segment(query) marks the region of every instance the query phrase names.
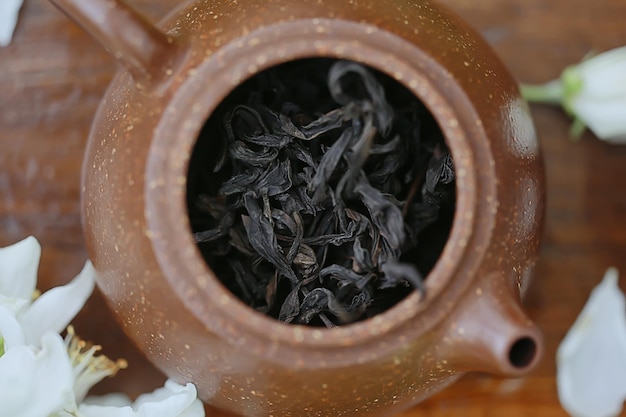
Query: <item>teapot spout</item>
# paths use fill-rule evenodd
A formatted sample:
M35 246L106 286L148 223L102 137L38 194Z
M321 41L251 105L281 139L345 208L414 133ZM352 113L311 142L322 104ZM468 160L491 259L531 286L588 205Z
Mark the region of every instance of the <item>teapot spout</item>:
M543 343L541 332L522 310L519 298L505 284L506 280L497 273L482 281L486 285L478 289L465 301L465 305L458 310L457 316L448 329L448 333L444 340L444 353L448 358L448 362L455 369L462 372L477 371L508 377L519 377L533 369L542 355Z
M49 0L57 7L87 31L91 35L130 72L138 88L149 88L166 84L168 80L182 61L186 51L180 41L160 31L144 17L121 0Z

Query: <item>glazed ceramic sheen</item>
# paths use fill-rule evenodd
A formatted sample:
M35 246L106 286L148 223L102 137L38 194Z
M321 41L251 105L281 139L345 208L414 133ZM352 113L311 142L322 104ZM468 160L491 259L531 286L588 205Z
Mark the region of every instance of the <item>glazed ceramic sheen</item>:
M123 65L104 97L94 122L84 162L82 207L87 244L98 273L98 283L127 333L159 368L179 382L194 381L200 397L210 404L247 417L389 415L420 401L469 371L482 371L515 377L531 370L542 352L541 334L519 306L536 258L544 204L542 162L530 116L512 77L488 46L466 24L439 5L423 0L276 0L188 1L154 27L120 0L52 0L103 44ZM188 162L200 130L221 101L244 80L265 69L288 61L313 57L333 57L357 61L392 76L424 102L439 123L454 159L457 176L457 207L450 238L426 282L426 296L422 301L416 292L386 312L365 321L329 330L284 324L251 310L226 290L202 258L191 234L185 201Z

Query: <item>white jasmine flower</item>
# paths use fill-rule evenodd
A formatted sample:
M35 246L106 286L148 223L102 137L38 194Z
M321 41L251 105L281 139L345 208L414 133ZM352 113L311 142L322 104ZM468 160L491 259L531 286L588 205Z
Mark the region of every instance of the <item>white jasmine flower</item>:
M560 402L570 415L577 417L611 417L620 415L626 395L626 304L624 295L618 287L618 271L612 268L607 271L603 280L593 291L587 303L559 347L557 353L557 383Z
M204 407L197 397L196 387L192 384L180 385L168 379L163 388L141 396L133 403L126 396L115 394L100 398L93 398L83 403L88 391L105 377L112 376L128 365L125 360L112 361L105 356L97 354L102 347L85 342L77 337L72 326L67 327L67 335L64 341L58 334L79 311L93 290L95 281L95 273L92 264L88 261L79 275L67 285L55 288L39 296L36 292L37 272L41 249L36 239L30 237L14 245L0 249L0 417L204 417Z
M125 360L112 361L104 356L95 354L100 350L99 346L88 344L75 336L73 329L70 325L65 341L57 334L50 332L45 333L41 340L41 349L28 345L19 345L7 350L0 358L0 417L70 417L89 417L89 414L80 413L78 406L90 388L105 377L115 375L118 370L127 367ZM114 413L110 417L117 417Z
M126 396L122 394L111 394L101 397L89 397L84 399L90 388L106 377L113 376L121 369L125 368L127 364L125 360L113 361L102 355L95 355L102 347L87 343L76 336L70 325L65 341L69 358L73 372L73 395L70 401L67 401L57 413L50 415L53 417L205 417L203 404L197 398L197 391L193 384L180 385L170 380L166 381L165 386L156 390L152 393L140 395L134 403Z
M14 30L16 26L20 9L22 4L22 0L2 0L0 3L0 47L7 46L10 42L12 38Z
M67 285L54 288L36 298L36 286L38 266L41 253L41 247L35 238L29 237L13 245L5 248L0 248L0 336L3 340L5 349L20 344L38 345L43 334L49 331L59 333L65 328L78 312L92 293L95 283L95 272L92 265L88 260L79 275Z
M578 137L587 126L598 138L615 143L626 143L626 47L621 47L593 56L565 69L560 78L542 85L522 85L522 95L530 101L559 104L575 119L572 128L572 134Z
M45 333L41 340L41 349L26 345L16 346L4 353L0 358L0 417L31 417L48 416L62 408L64 404L73 399L73 378L71 365L63 339L58 334L50 333Z

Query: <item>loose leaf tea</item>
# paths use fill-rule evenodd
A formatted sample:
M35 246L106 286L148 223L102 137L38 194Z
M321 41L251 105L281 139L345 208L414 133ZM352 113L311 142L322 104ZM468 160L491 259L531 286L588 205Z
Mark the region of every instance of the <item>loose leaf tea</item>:
M424 278L438 258L448 237L455 206L455 168L438 126L420 101L391 78L353 62L313 58L285 64L260 73L236 89L215 112L203 130L191 160L188 187L189 214L195 238L205 258L225 286L250 307L285 322L332 327L368 318L394 305L414 289L425 294Z

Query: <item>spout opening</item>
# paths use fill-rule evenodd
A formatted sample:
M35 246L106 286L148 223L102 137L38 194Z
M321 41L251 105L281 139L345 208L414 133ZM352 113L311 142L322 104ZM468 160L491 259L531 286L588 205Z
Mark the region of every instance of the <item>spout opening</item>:
M516 370L523 370L528 368L536 361L538 350L538 344L536 340L529 336L523 336L516 340L510 347L508 357L510 363Z

